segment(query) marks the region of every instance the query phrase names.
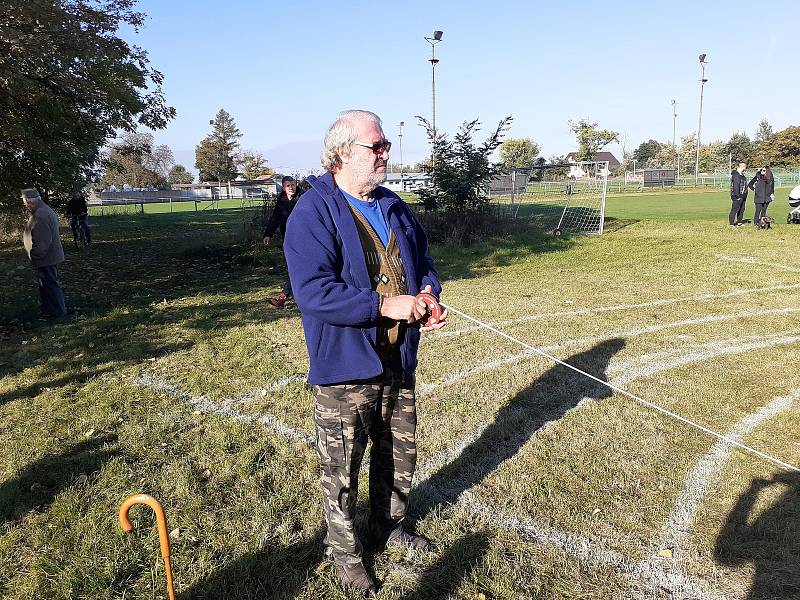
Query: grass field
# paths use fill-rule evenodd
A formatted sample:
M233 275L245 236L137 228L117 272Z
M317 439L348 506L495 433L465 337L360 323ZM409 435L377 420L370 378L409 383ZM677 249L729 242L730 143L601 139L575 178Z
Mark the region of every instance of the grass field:
M0 597L12 599L151 599L167 597L152 515L135 508L133 536L121 533L115 514L124 497L144 491L162 500L170 523L176 584L181 599L343 598L322 558L323 523L310 416L311 391L303 382L307 361L298 310L275 310L264 301L278 292L284 275L279 249L256 249L245 240L253 210L93 217L94 245L85 253L69 249L62 280L76 315L66 323L39 323L32 272L16 239L0 242L0 565ZM368 555L368 567L382 584L379 598L582 598L800 598L800 475L734 449L454 316L444 331L424 338L417 379L419 464L411 505L417 528L434 541L437 550L425 555ZM601 237L551 237L534 232L504 236L466 249L433 245L447 303L639 396L792 464L800 464L800 302L799 228L782 224L784 200L774 202L775 230L729 229L724 192L609 198L609 232Z

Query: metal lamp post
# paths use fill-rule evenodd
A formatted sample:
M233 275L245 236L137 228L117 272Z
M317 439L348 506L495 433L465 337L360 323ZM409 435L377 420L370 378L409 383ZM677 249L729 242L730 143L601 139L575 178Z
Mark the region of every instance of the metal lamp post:
M699 114L697 136L696 159L695 162L695 185L698 185L699 163L700 142L702 119L703 102L704 92L704 84L708 81L705 77L706 53L701 53L698 58L701 65L701 88Z
M676 110L677 102L674 98L671 102L673 109L673 141L672 139L673 158L672 165L674 170L676 167L676 160L677 156L676 149L676 122L677 114Z
M442 41L443 32L439 30L433 31L433 36L423 38L431 45L432 51L432 57L429 61L432 66L432 121L433 141L432 164L435 162L436 126L436 107L435 84L435 69L436 65L439 61L435 56L435 45Z
M400 162L400 175L401 191L405 192L404 183L403 159L402 140L403 135L402 130L404 125L404 121L401 121L398 126L399 126L399 135L398 133L399 140Z

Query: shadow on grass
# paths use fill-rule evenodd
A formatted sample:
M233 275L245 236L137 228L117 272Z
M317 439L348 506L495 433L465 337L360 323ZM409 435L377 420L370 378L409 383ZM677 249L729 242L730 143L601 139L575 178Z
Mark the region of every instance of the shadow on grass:
M92 438L72 446L62 454L44 457L26 466L16 477L0 484L0 525L20 519L30 511L43 509L50 505L59 493L81 476L88 476L97 471L119 452L116 435L105 435Z
M560 418L585 397L599 399L609 397L612 391L602 385L559 365L550 369L511 401L477 439L464 450L456 461L442 468L414 491L412 509L413 518L420 519L439 508L455 502L462 493L487 477L504 461L513 457L538 429L548 422ZM236 559L218 570L182 594L180 600L203 600L224 597L233 599L270 598L291 598L301 591L312 571L322 561L322 543L325 533L324 526L299 544L281 548L264 548ZM489 537L481 531L465 535L443 550L440 557L426 569L414 589L401 597L405 600L437 599L451 596L485 557L489 544ZM565 361L604 380L605 373L612 357L624 347L625 341L617 338L598 344L589 350L570 357ZM359 505L357 526L365 521L366 506ZM361 526L358 533L363 534L365 527Z
M600 399L611 397L612 390L562 365L556 365L544 373L500 410L495 419L481 432L480 436L466 447L454 461L446 465L417 487L413 516L419 520L440 506L456 502L463 492L480 483L505 461L515 456L537 431L547 423L561 418L584 398ZM599 343L587 351L570 356L565 362L606 382L605 373L613 356L625 346L625 341L619 337Z
M413 591L402 596L402 600L436 600L454 597L461 583L473 573L477 565L482 562L489 548L489 536L483 532L475 532L463 536L445 550L436 561L425 569Z
M311 537L291 546L274 548L265 546L258 551L241 556L185 591L179 594L179 600L215 600L221 598L247 600L260 598L287 599L294 597L304 586L310 573L323 560L323 547L324 529L318 529Z
M752 562L755 571L747 600L763 600L779 598L800 598L800 565L797 560L800 553L800 475L793 473L781 473L769 480L761 479L753 480L748 490L742 494L728 516L719 534L714 551L715 560L720 564L737 568ZM755 509L762 491L778 485L784 489L777 501L759 513Z
M93 376L109 370L108 363L127 364L190 348L193 343L175 339L174 323L185 329L207 331L296 317L294 310L275 310L264 302L248 300L248 294L273 284L278 290L286 276L279 250L262 251L259 263L253 266L254 247L243 241L244 224L239 214L154 215L93 219L95 243L86 251L78 251L66 244L67 260L62 267L62 279L69 306L79 308L79 314L60 324L37 322L38 294L35 286L21 284L33 281L32 271L21 251L18 255L9 251L12 242L3 242L0 256L0 375L9 376L38 367L35 384L22 380L17 387L0 394L0 403L37 394L42 388L84 383ZM191 306L171 305L172 299L208 296Z

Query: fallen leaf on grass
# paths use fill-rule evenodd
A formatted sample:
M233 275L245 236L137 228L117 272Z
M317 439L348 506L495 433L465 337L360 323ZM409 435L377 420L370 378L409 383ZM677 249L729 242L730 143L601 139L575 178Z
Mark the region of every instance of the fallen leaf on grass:
M660 550L659 549L658 556L661 557L670 559L673 558L673 551L669 548L664 548Z
M180 528L176 528L169 532L169 537L172 541L176 541L180 539L181 533Z

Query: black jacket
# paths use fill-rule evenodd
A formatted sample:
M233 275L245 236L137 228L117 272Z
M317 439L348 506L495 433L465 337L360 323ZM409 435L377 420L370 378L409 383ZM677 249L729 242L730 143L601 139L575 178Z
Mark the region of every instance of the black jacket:
M264 229L264 237L272 237L277 229L280 228L282 234L285 238L287 220L297 202L298 198L297 194L290 200L284 190L279 195L270 217Z
M748 193L748 185L746 175L738 173L738 170L732 170L731 175L731 181L730 188L731 200L746 200Z
M72 216L80 216L88 214L88 209L86 201L83 195L82 195L71 198L67 204L65 214Z
M755 203L764 204L771 202L774 191L774 180L768 183L760 171L749 181L749 188L755 191Z

